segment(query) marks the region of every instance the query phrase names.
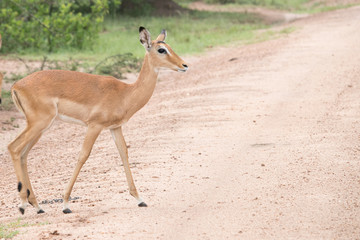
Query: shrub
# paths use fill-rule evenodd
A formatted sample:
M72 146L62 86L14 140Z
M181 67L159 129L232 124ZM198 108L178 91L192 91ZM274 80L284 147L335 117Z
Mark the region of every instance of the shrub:
M51 52L63 47L77 48L81 49L92 44L96 38L105 15L108 9L108 0L61 0L57 1L53 0L8 0L6 1L0 1L0 31L4 42L2 51L9 52L23 50L28 48L45 49ZM87 10L82 12L83 8Z

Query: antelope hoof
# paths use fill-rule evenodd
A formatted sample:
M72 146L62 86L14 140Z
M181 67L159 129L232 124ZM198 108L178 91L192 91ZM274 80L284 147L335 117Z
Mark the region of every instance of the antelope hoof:
M45 211L41 209L37 211L37 214L41 214L46 212Z
M19 207L19 209L22 215L24 215L25 209L21 207Z
M63 210L63 213L66 214L72 213L72 211L68 208L67 208Z
M142 202L137 205L140 207L147 207L147 204L144 202Z

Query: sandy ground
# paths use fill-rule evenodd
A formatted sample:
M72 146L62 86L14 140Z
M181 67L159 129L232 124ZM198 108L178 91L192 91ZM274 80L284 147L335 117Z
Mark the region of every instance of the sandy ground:
M79 197L71 204L72 214L63 215L61 203L42 204L45 214L37 215L30 206L22 217L17 208L20 201L16 188L16 177L5 145L25 127L23 117L16 121L20 128L0 129L0 223L10 223L21 217L21 223L28 223L14 239L359 239L360 233L360 100L360 6L318 15L291 23L298 31L277 39L257 44L217 49L203 56L187 58L190 68L187 74L170 73L162 74L154 94L148 105L134 116L124 128L124 134L129 146L129 155L136 184L149 208L138 208L134 199L129 196L125 177L116 148L108 131L103 132L98 139L90 157L81 172L71 197ZM75 166L77 154L85 133L85 127L56 122L29 154L29 170L34 189L40 202L60 198ZM12 116L19 118L18 113L5 113Z

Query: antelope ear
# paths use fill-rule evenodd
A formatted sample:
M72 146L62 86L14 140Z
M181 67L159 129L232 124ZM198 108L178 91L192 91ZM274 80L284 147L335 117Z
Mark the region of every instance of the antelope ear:
M164 42L166 38L167 34L166 30L164 28L158 37L157 37L156 41L160 41Z
M141 45L142 44L148 52L151 47L151 36L149 31L143 27L141 26L139 29L139 33Z

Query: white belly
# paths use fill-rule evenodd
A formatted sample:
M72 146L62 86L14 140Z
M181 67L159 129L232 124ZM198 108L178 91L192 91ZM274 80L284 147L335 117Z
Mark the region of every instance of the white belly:
M82 121L68 116L60 114L58 114L58 118L63 121L65 122L77 124L81 125L86 126L85 122Z

